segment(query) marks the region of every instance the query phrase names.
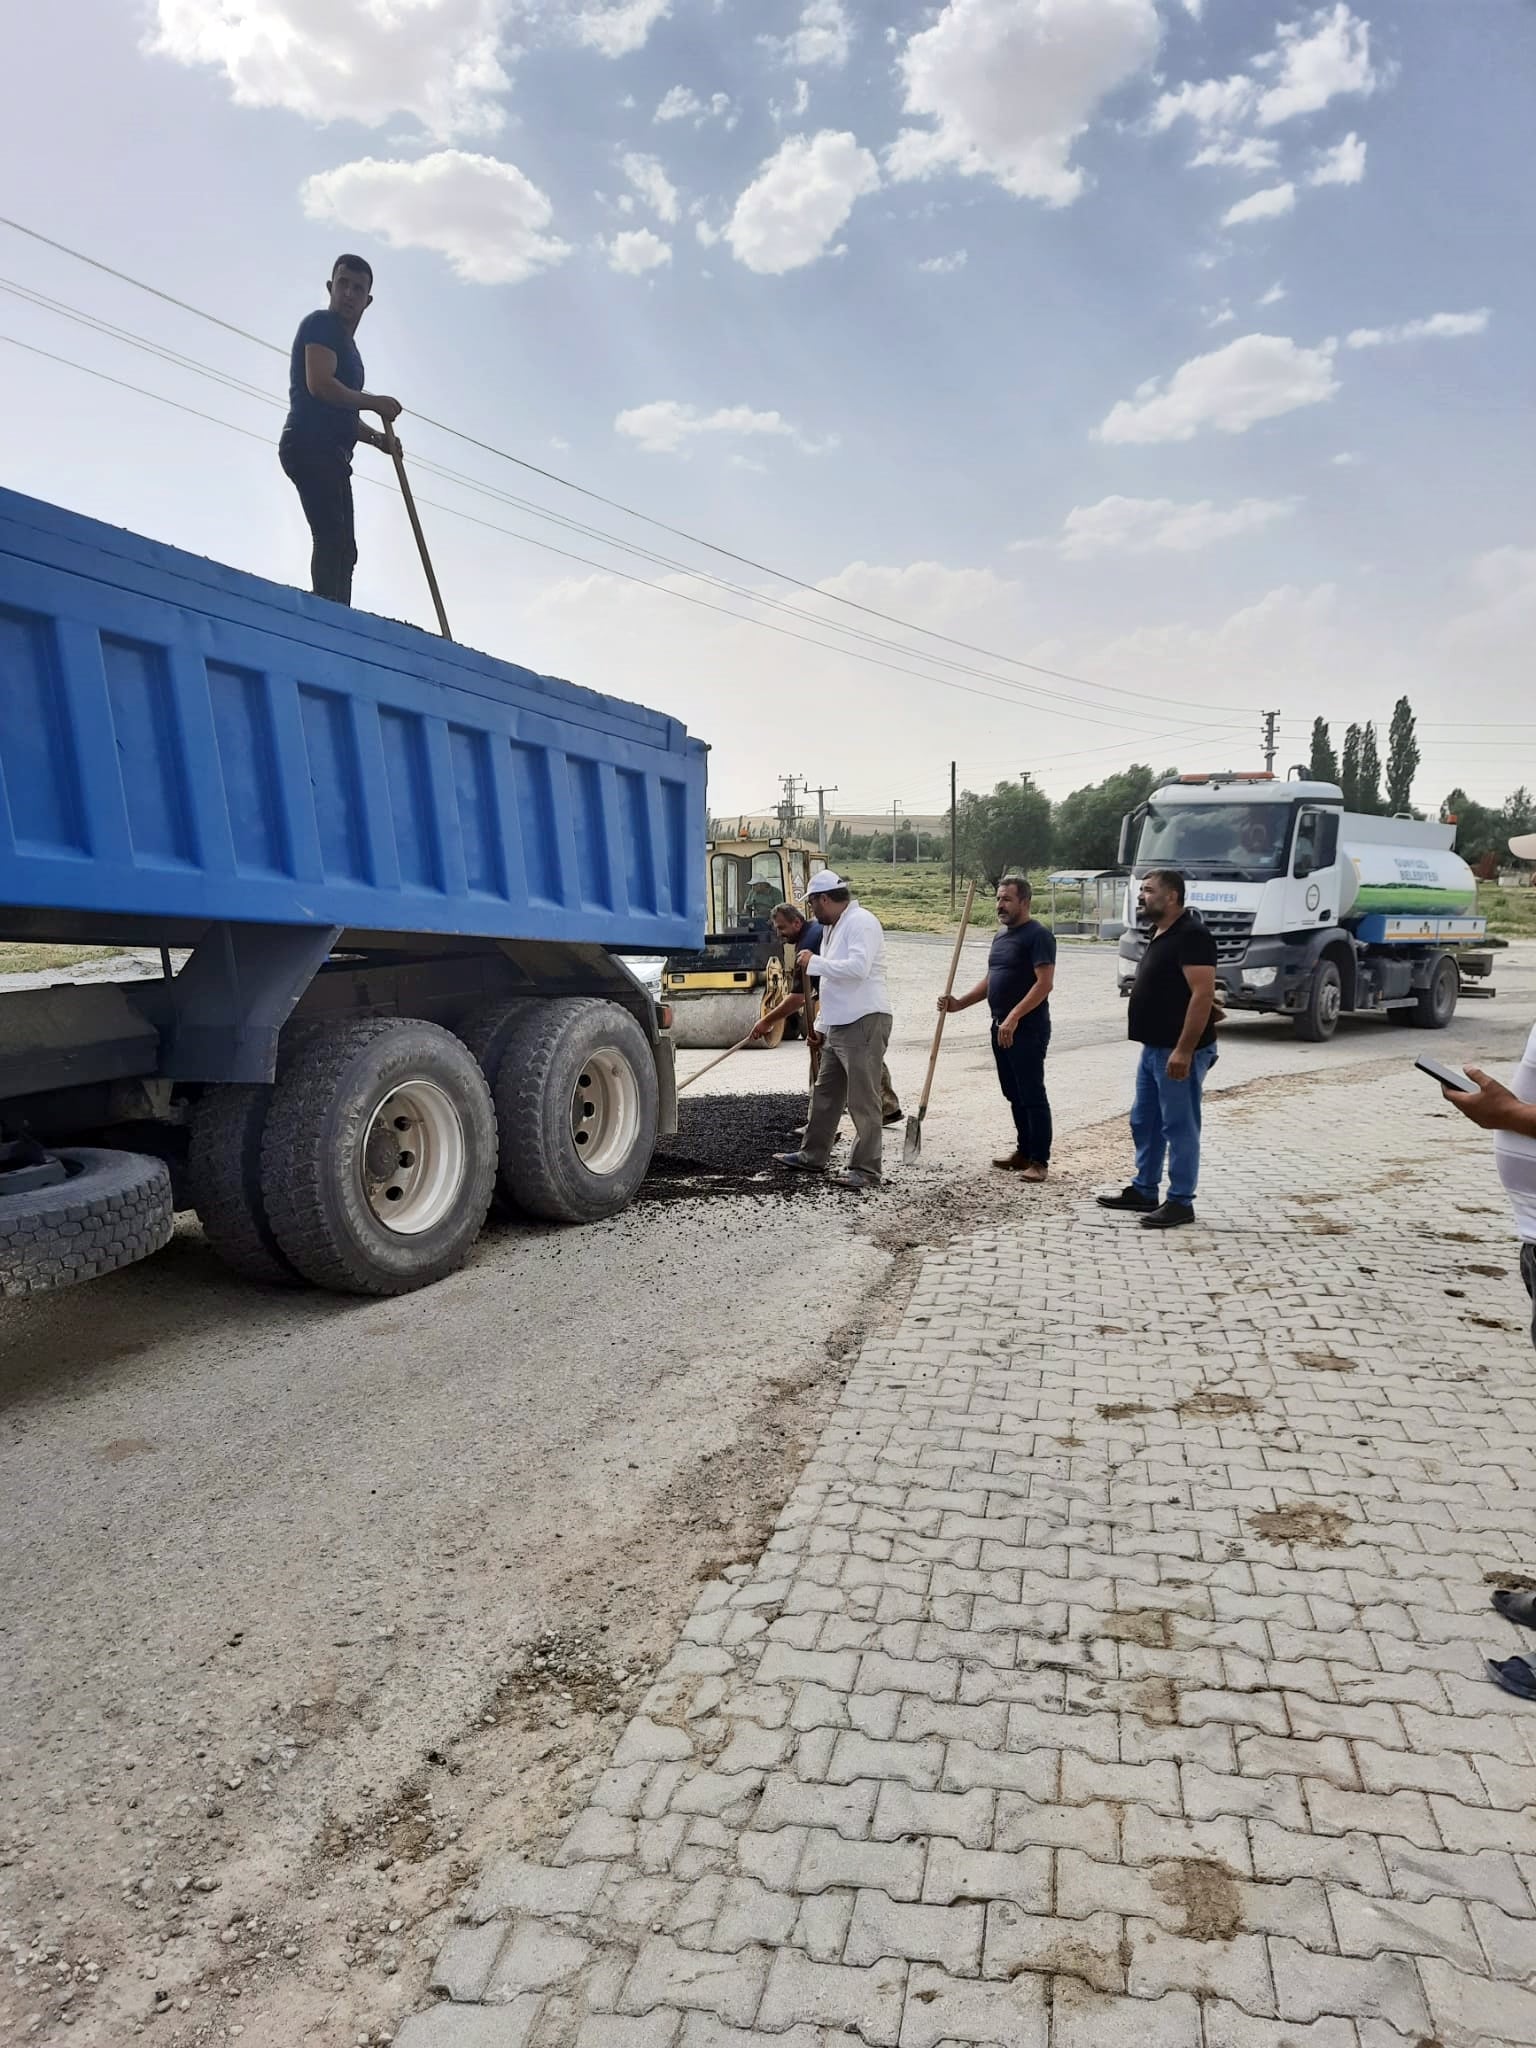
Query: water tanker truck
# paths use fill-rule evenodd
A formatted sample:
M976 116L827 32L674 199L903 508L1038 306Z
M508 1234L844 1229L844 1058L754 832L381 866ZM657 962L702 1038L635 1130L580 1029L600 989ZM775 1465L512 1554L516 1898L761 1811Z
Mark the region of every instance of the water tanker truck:
M1119 957L1121 993L1127 994L1148 935L1138 924L1138 879L1154 869L1177 869L1186 878L1187 900L1217 941L1219 998L1228 1009L1287 1014L1303 1039L1327 1040L1343 1015L1375 1015L1426 1028L1444 1028L1463 993L1493 994L1482 986L1492 969L1492 945L1476 910L1476 883L1469 867L1453 850L1453 825L1348 812L1338 785L1256 774L1187 775L1163 785L1122 822L1120 860L1130 871Z
M391 1296L438 1279L467 1258L496 1191L525 1215L572 1224L610 1217L636 1194L659 1134L677 1128L673 1051L664 1013L625 963L702 943L706 749L673 719L0 490L0 940L147 949L162 971L0 992L0 1294L28 1294L113 1271L167 1243L176 1209L196 1209L213 1250L250 1279Z

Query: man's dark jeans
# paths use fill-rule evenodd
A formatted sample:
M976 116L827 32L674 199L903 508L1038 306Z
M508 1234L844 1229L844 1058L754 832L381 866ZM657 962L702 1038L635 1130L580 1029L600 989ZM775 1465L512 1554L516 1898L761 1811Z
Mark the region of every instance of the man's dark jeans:
M1011 1047L1005 1048L999 1043L997 1022L992 1024L992 1042L1000 1086L1013 1114L1019 1154L1026 1160L1041 1165L1049 1165L1053 1136L1052 1115L1045 1087L1044 1068L1050 1037L1050 1020L1033 1013L1020 1022Z
M286 438L278 446L281 466L295 487L312 534L312 588L315 594L343 604L350 604L353 573L357 558L354 527L350 446L302 441Z

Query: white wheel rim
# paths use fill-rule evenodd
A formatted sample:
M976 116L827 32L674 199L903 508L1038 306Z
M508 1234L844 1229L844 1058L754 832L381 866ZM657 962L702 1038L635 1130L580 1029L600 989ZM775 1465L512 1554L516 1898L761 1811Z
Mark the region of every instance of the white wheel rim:
M638 1139L641 1118L639 1085L633 1070L621 1053L609 1048L598 1048L587 1057L578 1076L571 1103L571 1126L574 1151L584 1168L596 1176L612 1175L628 1160Z
M1322 990L1319 1008L1321 1017L1325 1020L1337 1019L1342 1006L1342 990L1336 983L1328 982Z
M402 1236L417 1236L433 1228L452 1210L465 1177L467 1149L462 1121L448 1094L434 1083L414 1080L391 1091L374 1107L359 1164L364 1197L370 1212L383 1227Z

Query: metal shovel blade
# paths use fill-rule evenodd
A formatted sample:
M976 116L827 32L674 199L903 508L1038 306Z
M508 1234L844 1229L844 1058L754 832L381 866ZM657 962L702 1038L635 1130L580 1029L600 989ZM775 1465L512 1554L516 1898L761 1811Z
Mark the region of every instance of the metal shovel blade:
M911 1163L919 1157L921 1152L921 1129L924 1110L907 1117L903 1153L904 1163Z

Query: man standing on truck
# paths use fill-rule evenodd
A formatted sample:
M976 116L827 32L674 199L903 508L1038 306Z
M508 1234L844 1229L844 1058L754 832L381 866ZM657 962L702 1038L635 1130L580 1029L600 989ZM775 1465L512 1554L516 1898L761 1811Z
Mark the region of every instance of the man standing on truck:
M344 253L336 259L328 286L328 306L307 315L297 328L290 363L290 408L279 443L279 462L296 489L312 535L312 589L315 594L349 605L356 558L352 489L352 449L358 439L387 453L396 445L388 430L403 409L394 397L371 394L364 387L364 366L355 342L356 329L372 298L373 270L362 257ZM361 412L375 412L385 424L382 434L359 423Z
M806 1040L809 1048L810 1084L813 1090L819 1069L823 1040L816 1028L816 1012L806 977L796 966L790 991L757 1022L750 1035L754 1040L768 1037L779 1020L804 1011ZM797 957L802 952L820 954L825 929L817 919L807 919L797 905L782 903L771 912L771 922L780 940L794 947ZM902 1110L886 1065L882 1063L880 1077L883 1125L888 1126L902 1122Z
M824 1172L845 1106L851 1112L856 1137L846 1170L830 1177L836 1185L860 1192L879 1185L883 1163L880 1075L893 1021L886 981L884 933L878 920L853 899L846 882L827 870L811 878L807 894L808 908L825 929L819 953L802 947L796 965L816 985L820 1000L819 1022L824 1041L805 1134L799 1151L774 1155L778 1164L797 1170Z
M1216 1057L1214 1013L1218 956L1214 938L1186 909L1184 876L1175 870L1154 870L1141 882L1140 905L1154 926L1129 995L1128 1037L1142 1046L1130 1124L1137 1154L1134 1180L1119 1193L1096 1198L1102 1208L1140 1212L1143 1228L1166 1229L1192 1224L1199 1167L1203 1082ZM1168 1199L1160 1199L1165 1160L1168 1168Z
M1051 1029L1048 1003L1054 982L1056 943L1054 935L1032 918L1032 885L1021 876L1004 876L996 887L996 907L1001 928L991 943L987 975L965 995L938 998L938 1009L951 1014L988 999L992 1020L992 1044L1001 1090L1012 1111L1017 1144L1011 1153L992 1162L999 1169L1019 1172L1024 1180L1037 1183L1047 1179L1052 1142L1052 1117L1045 1086L1044 1070Z

